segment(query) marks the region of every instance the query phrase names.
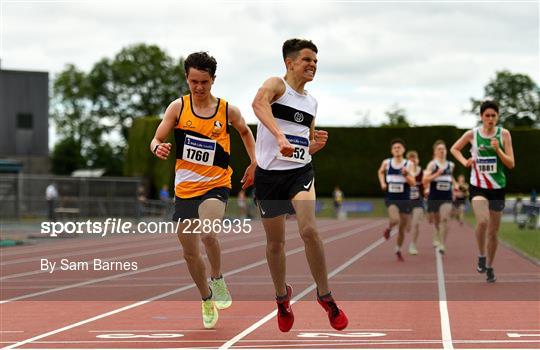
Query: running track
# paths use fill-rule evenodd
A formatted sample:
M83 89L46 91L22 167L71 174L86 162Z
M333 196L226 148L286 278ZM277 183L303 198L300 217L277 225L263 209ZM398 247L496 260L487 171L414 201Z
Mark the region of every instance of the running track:
M274 313L273 290L265 259L265 239L260 223L254 222L252 234L222 236L223 270L234 300L232 307L221 311L216 330L204 330L200 318L200 303L174 235L118 237L103 239L68 239L1 250L0 342L4 348L98 348L102 349L145 348L297 349L306 348L430 348L438 349L485 348L540 348L540 267L500 245L496 262L497 283L489 284L474 270L476 254L472 228L452 222L445 256L437 255L431 245L431 228L425 222L421 230L418 256L405 255L405 263L396 262L394 255L395 237L385 242L380 236L386 222L380 218L347 221L319 220L319 230L325 245L330 282L334 295L350 318L349 328L340 333L330 328L325 314L315 301L315 289L308 270L302 244L294 221L287 221L287 275L294 289L295 326L288 334L278 332ZM56 271L52 274L40 271L39 259L47 257L56 260L66 258L84 261L96 258L138 262L138 271Z

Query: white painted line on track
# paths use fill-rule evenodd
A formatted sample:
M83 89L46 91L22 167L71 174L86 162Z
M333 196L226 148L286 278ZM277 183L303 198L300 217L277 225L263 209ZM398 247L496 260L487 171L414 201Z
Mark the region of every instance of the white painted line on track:
M145 250L144 252L140 252L132 253L120 256L104 257L100 260L107 261L125 259L134 258L170 252L179 252L179 242L178 245L173 247L155 249L151 250ZM36 270L20 273L7 275L0 277L0 281L21 277L30 276L38 274L50 274L50 271L45 271L38 269L40 270ZM253 237L251 236L241 236L239 237L234 237L228 240L224 240L223 243L231 242L245 239ZM93 267L93 259L84 261ZM61 268L55 268L55 271L59 271ZM37 264L40 261L36 261Z
M113 332L111 333L120 332L133 332L131 333L140 332L214 332L217 330L215 329L184 329L168 330L164 330L160 329L162 330L91 330L87 332L92 333L104 333Z
M480 331L485 332L497 332L504 331L502 332L511 331L515 331L534 332L540 332L540 329L480 329Z
M276 313L276 310L274 310L258 321L220 346L220 350L224 349L228 349L271 319L275 317ZM328 280L345 269L359 259L368 253L382 244L387 241L383 238L380 238L374 242L360 252L355 255L338 267L330 272L328 275ZM291 301L291 305L312 291L316 288L316 284L314 283L295 296Z
M0 333L23 333L26 331L16 330L0 330Z
M402 332L406 332L413 331L413 329L351 329L347 328L345 332L352 332L373 331L387 331ZM335 330L328 328L326 329L292 329L289 331L294 332L327 332L329 331L334 332Z
M5 300L0 300L0 304L2 304L38 296L51 293L93 284L142 273L184 264L186 260L182 259L166 263L145 268L104 277L85 281L69 285L62 286L33 293L23 295ZM266 244L266 239L237 247L222 250L221 254L225 254L245 250L264 245ZM230 242L248 238L250 237L237 237L230 239L224 242ZM296 234L291 234L286 237L286 240L294 239L300 237ZM131 255L139 257L145 254L138 253L140 254L133 254ZM179 247L170 248L170 250L179 250ZM154 254L150 252L146 252L146 254ZM350 222L349 224L341 226L350 226ZM118 259L122 257L116 257L113 259ZM333 225L331 229L336 228ZM201 256L206 257L206 254Z
M445 284L443 264L442 258L441 254L437 250L435 247L436 264L438 285L439 301L439 307L441 327L441 332L443 345L443 349L448 350L452 350L454 349L452 341L450 322L447 303Z
M86 324L141 306L154 301L162 299L175 294L195 287L194 283L151 297L141 301L118 308L72 324L17 342L4 348L6 350L13 349L21 346L74 328ZM323 243L327 243L341 239L382 225L384 221L380 220L367 225L363 227L350 230L323 240ZM263 265L267 262L266 258L247 265L240 268L229 271L222 275L225 277L232 275ZM286 252L287 256L292 255L305 250L304 245L295 249ZM369 246L372 247L376 242L378 246L385 241L381 238L371 245Z

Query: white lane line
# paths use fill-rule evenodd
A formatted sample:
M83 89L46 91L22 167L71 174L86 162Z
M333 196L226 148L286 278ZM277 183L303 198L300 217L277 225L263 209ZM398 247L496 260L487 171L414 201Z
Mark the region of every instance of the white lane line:
M159 254L170 252L174 252L179 251L179 242L176 246L167 248L161 248L148 251L142 252L133 253L120 256L109 257L105 257L100 260L107 261L133 258L146 256L150 255ZM50 274L50 271L37 270L26 272L21 273L13 274L0 277L0 281L21 277L30 276L38 274ZM230 242L251 238L254 236L245 236L235 237L227 240L223 240L222 244L223 243ZM93 259L84 261L90 265L88 266L93 266ZM54 271L59 271L61 267L57 267ZM261 229L256 231L262 231L262 227ZM37 260L36 263L40 263Z
M0 330L0 333L24 333L24 331L14 330L11 331L7 330Z
M130 304L90 318L44 333L13 344L4 348L6 350L13 349L32 342L38 340L75 328L79 326L93 322L97 320L129 310L156 300L162 299L175 294L195 287L194 283L151 297L136 303ZM324 240L323 243L327 243L359 233L382 225L384 221L380 220L364 227L353 229ZM230 276L265 264L267 262L266 258L240 268L229 271L223 274L224 277ZM306 250L304 246L286 252L287 256ZM382 240L380 238L377 242Z
M51 293L79 287L128 276L174 266L184 264L186 260L182 259L180 260L176 260L171 262L153 266L143 269L113 275L81 282L69 285L54 288L38 292L28 294L5 300L0 300L0 304L3 304L15 301L29 298ZM245 250L264 245L266 244L266 239L234 248L225 249L221 252L224 254ZM230 242L248 238L250 238L246 236L242 237L237 237L230 239L224 242ZM286 237L287 240L299 238L298 234L291 234ZM350 224L338 226L338 228L350 226ZM177 250L180 248L176 247L177 248L169 248L172 250ZM336 229L334 225L331 229ZM144 254L140 254L136 256L141 256ZM114 259L118 259L121 257L117 257ZM201 256L206 257L206 254Z
M222 343L227 339L188 340L184 339L172 340L161 340L157 339L147 340L141 338L130 340L69 340L47 341L36 341L31 344L59 344L82 343L121 343L125 342L150 343L158 342L181 343ZM399 340L362 340L340 339L327 340L321 339L316 341L323 344L325 349L329 349L328 344L337 343L341 346L349 344L354 345L388 344L389 345L406 343L417 344L429 343L440 344L443 342L439 339L427 340L409 340L405 339ZM540 341L534 340L454 340L453 342L459 344L490 344L537 343ZM293 343L298 342L298 345L292 344L287 344L286 346L304 346L311 345L308 343L314 340L290 339L259 339L257 340L241 340L240 343ZM234 345L232 349L244 347L270 347L285 346L277 344L271 345L255 345ZM15 343L12 341L0 341L3 344L10 344ZM216 349L214 346L212 349Z
M20 296L5 300L0 300L0 305L19 300L26 299L42 295L60 291L84 286L123 277L135 275L140 273L147 272L178 265L184 264L186 260L183 259L161 264L134 271L131 271L109 276L99 278L59 287ZM266 244L266 240L264 240L234 248L225 249L220 253L226 254L261 246ZM235 237L224 241L223 243L226 243L251 238L254 236L242 236L240 237ZM285 239L288 240L298 238L298 232L287 235ZM146 254L132 254L137 258ZM350 226L350 222L349 224L339 226L338 228ZM259 232L263 230L262 226L261 228L254 232ZM169 249L173 250L178 250L178 247ZM122 257L116 257L113 259L118 259ZM336 229L334 225L331 229ZM147 255L153 253L147 252ZM325 226L326 228L330 226Z
M173 330L162 329L158 330L91 330L87 332L92 333L114 333L118 332L121 333L126 332L130 332L134 333L137 332L214 332L217 330L215 329L179 329Z
M24 246L16 247L17 251L2 252L1 256L2 260L6 260L7 257L21 255L30 254L34 255L41 254L46 254L57 250L64 249L68 251L72 248L80 248L81 245L92 247L106 246L117 243L124 238L118 237L112 238L111 237L104 239L99 238L91 239L92 238L84 239L69 239L69 242L63 240L59 241L51 238L51 242L43 243L31 246ZM145 237L135 237L131 236L130 242L137 242L152 241L155 239L147 236Z
M241 340L248 335L267 322L276 316L276 310L274 310L261 319L244 330L219 347L219 349L228 349L236 343ZM384 238L380 238L374 242L360 252L355 255L338 267L330 272L328 275L328 280L334 276L351 265L356 261L380 245L386 241ZM291 304L293 304L300 299L316 288L316 284L312 283L310 286L305 289L291 300Z
M345 332L353 332L374 331L382 331L403 332L409 332L414 330L412 329L382 329L384 328L378 329L351 329L347 328ZM334 331L327 328L328 329L291 329L291 332L323 332Z
M501 332L511 331L515 331L520 332L518 331L531 332L540 332L540 329L480 329L480 331L485 332L498 332L503 331Z
M19 264L29 262L39 262L40 258L49 259L60 258L72 256L91 255L89 254L99 253L118 250L128 249L136 247L142 247L146 248L150 245L154 245L165 244L161 241L143 242L137 242L129 244L121 245L114 245L113 247L103 248L89 249L76 251L72 251L45 256L38 257L24 258L17 259L7 260L0 262L0 266L4 266L8 265Z
M439 307L441 327L441 332L443 345L443 349L448 350L454 349L452 341L450 322L447 303L444 274L443 263L441 255L435 247L436 262L437 276L438 283L439 301Z

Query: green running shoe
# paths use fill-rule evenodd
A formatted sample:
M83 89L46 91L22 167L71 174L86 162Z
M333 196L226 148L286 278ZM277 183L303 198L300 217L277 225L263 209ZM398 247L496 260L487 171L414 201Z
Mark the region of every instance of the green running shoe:
M218 311L214 302L212 299L208 299L210 300L202 301L202 312L203 324L205 328L209 329L214 328L214 327L218 320Z
M225 309L231 306L232 302L232 298L229 292L226 284L223 277L216 279L211 279L210 284L210 288L212 289L213 297L215 304L218 309Z

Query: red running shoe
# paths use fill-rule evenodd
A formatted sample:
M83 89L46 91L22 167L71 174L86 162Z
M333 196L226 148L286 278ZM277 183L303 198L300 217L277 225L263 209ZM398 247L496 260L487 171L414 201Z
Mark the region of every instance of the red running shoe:
M338 330L342 330L346 328L348 324L348 318L342 310L338 308L333 298L329 292L326 296L318 296L317 299L318 303L327 311L328 317L330 324L334 329Z
M401 251L397 251L396 253L397 259L398 261L403 262L405 261L402 255Z
M294 321L294 315L291 308L290 303L291 298L292 294L292 287L286 284L287 295L284 297L276 297L276 301L278 309L277 314L278 328L279 326L280 331L284 332L288 332L292 328Z
M385 240L388 240L390 238L390 234L391 230L390 228L386 228L383 234L383 238L384 236Z

